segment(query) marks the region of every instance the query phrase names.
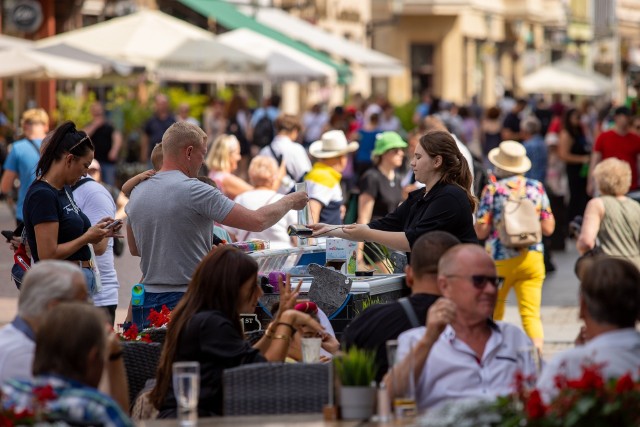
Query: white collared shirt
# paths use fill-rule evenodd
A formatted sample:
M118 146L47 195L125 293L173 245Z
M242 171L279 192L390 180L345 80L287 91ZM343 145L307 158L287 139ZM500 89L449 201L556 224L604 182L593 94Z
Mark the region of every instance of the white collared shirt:
M531 356L532 342L518 327L507 323L490 321L491 335L485 347L483 357L479 360L473 350L464 342L456 337L455 331L449 324L431 349L421 375L416 384L416 401L418 410L422 411L451 399L472 398L490 399L511 393L514 389L515 372L520 371L528 375L536 372L535 362ZM418 327L402 333L398 338L397 361L404 360L410 349L426 332L426 327Z
M32 379L32 374L31 370L35 352L35 342L17 328L11 322L0 329L0 383L10 379Z
M543 370L537 385L543 396L547 401L557 393L554 380L557 375L563 375L572 380L582 377L582 365L599 364L605 364L601 369L601 373L604 379L616 378L630 372L635 380L639 379L640 372L640 333L631 327L601 334L589 341L584 345L567 350L555 356Z

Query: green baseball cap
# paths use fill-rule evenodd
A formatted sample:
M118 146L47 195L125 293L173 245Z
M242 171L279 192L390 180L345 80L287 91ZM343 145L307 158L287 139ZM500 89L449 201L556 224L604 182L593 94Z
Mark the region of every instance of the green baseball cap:
M379 156L392 149L397 148L406 148L408 145L402 138L398 133L391 131L386 131L376 135L376 139L374 148L372 152L372 156Z

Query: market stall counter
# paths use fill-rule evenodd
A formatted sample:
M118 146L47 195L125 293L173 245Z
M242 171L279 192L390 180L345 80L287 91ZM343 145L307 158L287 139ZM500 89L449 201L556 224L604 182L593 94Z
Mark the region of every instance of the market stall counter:
M318 304L330 320L338 338L351 320L370 305L394 301L408 293L404 274L379 274L367 276L357 276L353 274L346 274L324 266L326 264L325 249L321 246L308 246L297 248L253 251L250 255L258 261L264 294L260 299L254 316L250 315L244 316L245 331L265 328L272 316L271 309L274 303L279 300L278 277L283 277L286 271L291 273L291 285L296 286L301 278L300 299L310 299Z

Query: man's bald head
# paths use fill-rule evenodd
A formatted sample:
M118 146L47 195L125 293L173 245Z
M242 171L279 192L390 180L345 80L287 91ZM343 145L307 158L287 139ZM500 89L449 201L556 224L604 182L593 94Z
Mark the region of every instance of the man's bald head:
M478 245L474 244L459 244L448 250L440 259L438 266L438 275L443 276L463 272L463 270L471 269L478 261L489 261L492 263L494 262L485 249Z
M180 155L181 151L190 146L201 146L206 144L207 135L202 129L195 125L188 122L183 121L181 122L177 122L170 126L164 134L162 139L163 155L166 157L171 157L175 158Z

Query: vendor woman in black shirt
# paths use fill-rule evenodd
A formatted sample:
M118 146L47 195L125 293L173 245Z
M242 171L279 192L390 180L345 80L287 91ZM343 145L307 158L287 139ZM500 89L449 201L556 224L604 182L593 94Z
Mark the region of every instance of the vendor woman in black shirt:
M424 183L425 187L411 192L407 200L391 213L368 224L353 224L337 226L318 223L310 226L314 231L315 236L333 236L358 241L368 241L380 243L390 248L409 253L414 242L424 233L435 230L447 231L455 236L463 243L479 243L473 227L473 214L478 202L470 191L472 178L469 167L451 135L444 131L430 131L420 138L420 142L416 147L411 165L417 181Z
M104 218L97 224L92 227L88 218L78 207L73 199L71 186L86 174L93 158L94 148L92 141L83 131L77 131L73 122L65 122L58 127L50 137L45 138L41 151L41 157L36 168L36 179L29 188L25 200L23 211L27 239L34 261L49 259L67 260L81 267L86 279L89 294L95 293L95 278L91 263L91 252L88 245L93 243L97 256L105 251L107 238L115 236L121 226L106 227L115 220L111 218Z

